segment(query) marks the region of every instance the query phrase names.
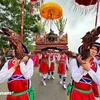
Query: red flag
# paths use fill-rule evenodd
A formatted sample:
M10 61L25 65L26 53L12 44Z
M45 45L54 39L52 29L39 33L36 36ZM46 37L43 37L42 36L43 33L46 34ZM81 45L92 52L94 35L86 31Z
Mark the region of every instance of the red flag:
M75 0L75 2L76 2L80 5L86 5L84 6L92 5L96 4L98 0Z

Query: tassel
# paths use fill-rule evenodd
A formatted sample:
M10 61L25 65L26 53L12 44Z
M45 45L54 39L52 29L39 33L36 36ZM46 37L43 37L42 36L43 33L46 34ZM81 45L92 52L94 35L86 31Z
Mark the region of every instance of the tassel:
M83 9L81 12L81 15L83 15L84 11Z
M67 91L67 100L70 100L71 91L73 87L71 83L70 82L67 86L66 93Z
M29 100L34 100L35 96L34 98L34 88L32 86L29 90Z
M73 11L77 11L78 7L77 8L76 4Z
M70 100L70 95L67 95L67 100Z

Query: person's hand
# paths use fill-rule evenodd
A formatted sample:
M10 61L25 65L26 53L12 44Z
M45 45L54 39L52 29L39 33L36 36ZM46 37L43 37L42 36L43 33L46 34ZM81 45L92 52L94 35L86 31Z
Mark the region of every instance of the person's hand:
M17 68L20 62L21 61L16 58L14 58L13 63L14 64L13 67L15 70Z
M80 64L85 64L86 62L84 59L83 61L81 55L78 55L77 59Z
M25 62L28 61L29 57L28 56L24 56L22 60L21 61L21 62Z
M80 54L77 58L78 61L83 68L85 70L89 71L90 69L90 63L88 59L84 60L83 61L81 55Z
M85 70L89 71L90 69L90 63L88 62L85 63L80 65L83 67L84 71Z

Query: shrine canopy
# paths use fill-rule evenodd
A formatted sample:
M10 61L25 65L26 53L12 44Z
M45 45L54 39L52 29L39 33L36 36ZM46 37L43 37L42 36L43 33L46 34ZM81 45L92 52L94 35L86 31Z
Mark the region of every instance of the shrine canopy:
M98 1L99 0L76 0L74 1L80 5L82 5L87 6L96 4Z
M48 2L48 3L43 4L40 9L40 15L43 17L47 19L52 20L60 18L63 14L63 10L60 5L57 4L52 2Z

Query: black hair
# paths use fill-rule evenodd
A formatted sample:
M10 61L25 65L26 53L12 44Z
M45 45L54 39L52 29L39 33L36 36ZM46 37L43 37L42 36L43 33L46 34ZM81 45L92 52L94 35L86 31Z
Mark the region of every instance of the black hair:
M90 47L91 50L92 46L95 46L97 48L97 52L99 52L100 48L100 47L97 46L93 44L91 44Z

